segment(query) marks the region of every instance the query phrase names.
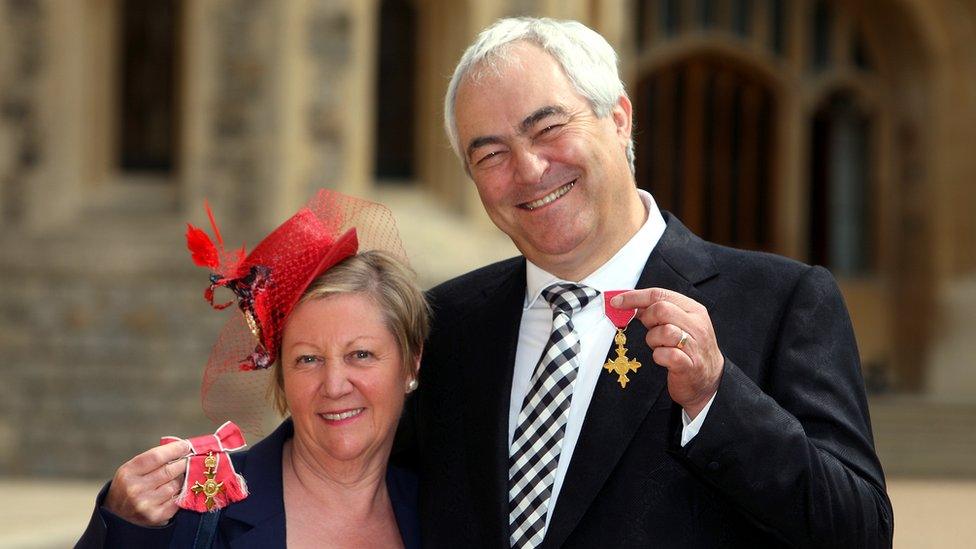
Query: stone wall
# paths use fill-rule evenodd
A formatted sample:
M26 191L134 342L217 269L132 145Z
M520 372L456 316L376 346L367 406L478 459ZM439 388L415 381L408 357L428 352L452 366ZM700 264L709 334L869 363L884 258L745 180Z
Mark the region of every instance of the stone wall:
M13 224L21 222L27 203L27 192L43 155L43 139L40 128L40 114L41 78L44 67L44 45L45 5L38 0L19 0L0 3L0 224Z
M213 4L207 23L213 34L212 57L207 65L214 71L213 91L206 102L210 123L208 145L209 177L198 182L200 192L220 207L220 211L237 219L254 219L262 202L256 192L270 176L268 161L269 140L275 135L275 111L271 108L270 86L274 59L272 27L268 24L276 16L270 2L246 0L224 0Z
M156 190L112 180L78 178L89 159L79 141L111 131L85 133L84 101L70 101L71 93L94 95L112 85L85 67L103 53L82 37L96 10L115 9L116 1L0 0L0 474L105 478L123 461L167 434L196 435L213 427L199 410L200 372L222 320L232 311L213 313L201 297L207 274L189 264L182 240L184 218L203 224L202 201L210 199L228 241L251 243L292 212L317 187L326 186L381 199L396 211L407 251L425 286L515 252L506 238L491 230L476 193L447 146L440 127L441 93L460 50L483 25L504 13L544 13L560 17L590 15L615 44L623 43L626 9L613 2L523 0L419 2L418 159L420 182L406 189L380 188L371 181L372 83L377 0L193 0L182 3L179 169ZM926 169L956 175L945 182L952 193L938 196L964 214L971 194L965 172L972 162L953 162L972 141L972 127L961 114L957 132L936 134L930 148L958 153L924 158ZM972 261L972 222L955 220L957 228L932 241L918 226L904 227L900 254L937 245L965 270ZM918 373L965 355L966 331L942 330L956 339L938 344L954 353L912 358L910 366ZM906 337L879 345L909 344L920 351L923 345L909 340L936 312L919 307L904 317ZM917 298L932 280L929 272L897 291L901 303ZM948 2L912 1L924 20L938 20ZM943 74L961 74L973 64L936 52ZM955 369L946 369L933 387L955 387L961 378ZM966 78L944 104L955 106L974 88ZM961 322L972 316L973 308L939 305ZM70 219L47 211L55 199L73 208ZM905 154L893 168L913 173L916 158ZM971 26L971 1L962 21ZM960 52L972 41L956 40Z
M156 444L160 435L203 433L212 427L200 412L199 387L202 368L224 315L213 312L201 296L208 273L192 267L182 244L182 224L174 219L143 219L135 223L117 219L89 220L71 236L23 239L8 231L0 242L0 269L3 289L0 293L0 443L0 470L9 475L107 477L126 458Z

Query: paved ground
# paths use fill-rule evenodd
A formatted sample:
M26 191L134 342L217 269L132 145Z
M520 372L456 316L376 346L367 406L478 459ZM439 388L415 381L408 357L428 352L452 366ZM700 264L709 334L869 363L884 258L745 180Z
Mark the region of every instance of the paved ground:
M895 513L895 548L925 548L929 547L948 548L971 548L976 535L976 480L963 481L891 479L889 483L889 493Z
M11 549L38 549L71 547L78 539L86 526L92 510L94 498L101 485L93 482L0 480L0 548Z
M15 549L38 549L70 547L77 539L88 522L94 497L101 484L88 482L0 480L0 548ZM972 547L972 542L976 537L976 480L960 481L895 479L889 481L889 492L894 505L896 520L895 548L933 547L946 548Z

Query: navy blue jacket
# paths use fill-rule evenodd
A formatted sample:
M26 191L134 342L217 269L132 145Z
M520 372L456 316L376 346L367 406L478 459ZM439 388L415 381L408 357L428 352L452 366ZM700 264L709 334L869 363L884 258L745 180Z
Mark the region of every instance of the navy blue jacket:
M290 417L282 423L274 432L247 451L231 454L236 471L244 477L250 493L246 499L228 506L221 511L213 548L240 548L251 547L270 548L286 546L286 527L282 480L282 449L285 442L293 436L294 430ZM107 484L99 494L89 525L76 547L85 548L114 547L138 547L142 549L170 547L192 547L202 514L181 509L167 526L155 528L142 527L127 522L101 507L108 489ZM390 466L387 472L387 487L396 519L404 544L408 549L420 547L420 540L417 501L418 488L416 476L404 469Z

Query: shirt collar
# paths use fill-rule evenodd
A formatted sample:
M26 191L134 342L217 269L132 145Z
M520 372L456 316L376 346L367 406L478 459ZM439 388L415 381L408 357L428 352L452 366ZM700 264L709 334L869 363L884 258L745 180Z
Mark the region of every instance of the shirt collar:
M583 279L581 283L603 292L609 290L634 288L650 254L660 239L666 227L663 217L652 196L642 189L636 189L647 212L645 223L617 253L592 273ZM526 295L523 310L536 306L549 306L544 303L538 303L543 289L562 280L527 260Z

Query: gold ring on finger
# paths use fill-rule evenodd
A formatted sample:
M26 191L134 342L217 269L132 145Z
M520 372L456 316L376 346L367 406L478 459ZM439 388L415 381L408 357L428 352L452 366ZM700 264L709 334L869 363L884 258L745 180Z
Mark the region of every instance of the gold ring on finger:
M683 349L689 338L689 334L682 329L681 336L675 346L679 350Z

